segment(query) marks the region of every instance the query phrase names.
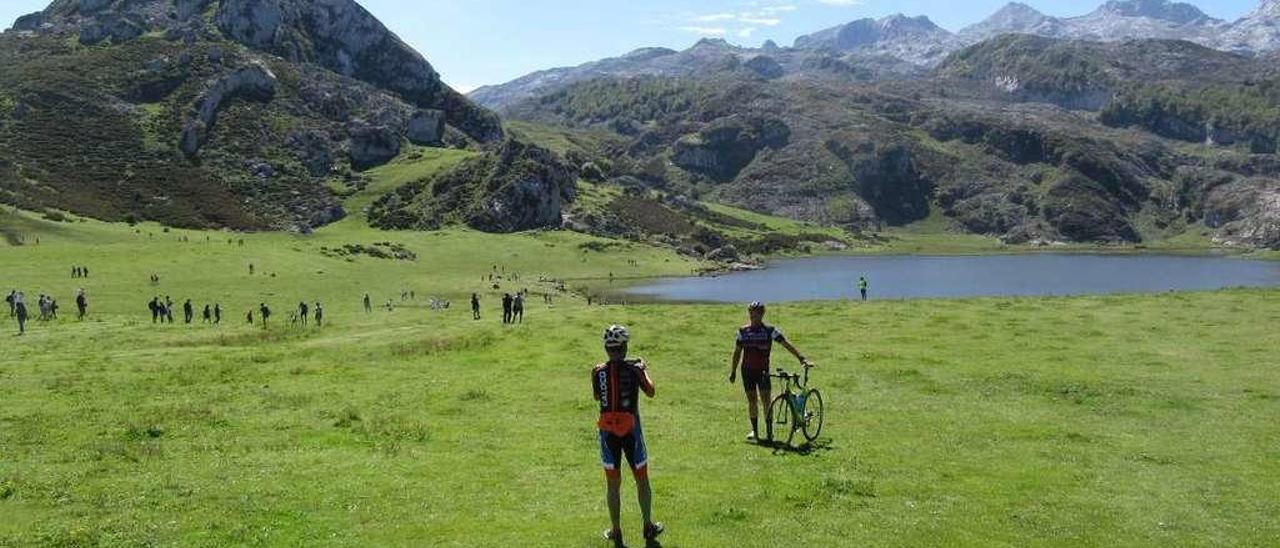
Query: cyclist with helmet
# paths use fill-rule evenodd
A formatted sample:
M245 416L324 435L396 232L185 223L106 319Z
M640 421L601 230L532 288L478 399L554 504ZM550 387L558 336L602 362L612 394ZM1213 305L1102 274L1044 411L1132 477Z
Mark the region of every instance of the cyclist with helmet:
M751 430L747 437L749 441L759 441L758 416L759 401L764 403L766 414L767 439L772 439L772 419L770 406L771 396L770 358L773 343L779 343L790 352L806 367L812 367L805 357L787 340L780 330L763 322L767 307L762 302L753 302L748 307L750 322L738 331L735 350L732 357L730 383L735 382L740 367L743 379L743 385L748 403Z
M620 518L621 459L625 455L636 482L639 502L644 522L643 537L650 542L663 532L664 526L651 520L652 494L648 479L647 451L639 414L639 398L641 393L652 399L655 395L655 388L643 359L627 359L630 334L625 327L615 325L606 330L603 339L608 361L593 368L592 375L592 393L599 404L600 416L598 423L601 457L606 476L607 498L612 527L604 531L603 537L619 547L624 546Z

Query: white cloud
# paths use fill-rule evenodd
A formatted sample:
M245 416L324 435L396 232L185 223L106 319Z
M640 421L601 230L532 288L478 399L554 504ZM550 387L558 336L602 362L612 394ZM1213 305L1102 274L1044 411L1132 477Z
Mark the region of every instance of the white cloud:
M677 27L678 30L706 36L721 36L734 35L746 39L763 27L775 27L783 23L783 15L797 11L798 7L794 4L783 4L752 1L743 3L743 10L736 12L724 12L701 14L686 14L687 25ZM717 23L714 26L706 23Z
M825 5L834 6L856 6L864 4L864 0L818 0L818 2Z
M728 34L728 29L721 27L687 26L684 26L682 27L678 27L679 30L703 36L722 37Z

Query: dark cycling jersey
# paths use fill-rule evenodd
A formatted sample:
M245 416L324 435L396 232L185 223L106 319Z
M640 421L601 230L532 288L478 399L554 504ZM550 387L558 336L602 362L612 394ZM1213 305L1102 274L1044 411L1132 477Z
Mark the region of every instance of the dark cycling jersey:
M766 325L754 326L748 325L739 330L737 337L737 345L743 352L742 370L747 371L761 371L769 369L772 346L773 342L783 342L787 340L779 329Z
M639 415L639 398L641 391L641 381L642 373L636 367L640 360L626 360L622 362L612 362L598 365L592 371L592 389L599 403L601 413L614 412L626 412L635 415Z
M607 476L614 478L618 477L624 456L637 478L648 478L647 449L638 412L643 373L637 366L641 360L627 360L620 362L610 362L596 366L592 373L592 390L599 402L601 418L599 425L599 438L601 450L601 461Z

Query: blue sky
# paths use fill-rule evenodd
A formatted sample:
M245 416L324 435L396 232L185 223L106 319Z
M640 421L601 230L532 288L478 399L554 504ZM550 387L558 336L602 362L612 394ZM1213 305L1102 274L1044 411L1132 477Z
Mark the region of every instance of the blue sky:
M1008 0L357 0L404 39L425 54L447 82L464 91L485 84L501 83L532 71L618 55L643 46L664 46L682 50L702 36L719 36L738 44L756 46L768 38L787 46L799 35L864 17L878 17L900 12L910 15L927 14L939 25L954 30L985 18L1005 4ZM1212 16L1233 21L1253 9L1259 0L1191 0ZM1062 16L1079 15L1091 10L1103 0L1022 0L1048 14ZM17 16L42 9L50 0L0 0L0 26L7 27Z

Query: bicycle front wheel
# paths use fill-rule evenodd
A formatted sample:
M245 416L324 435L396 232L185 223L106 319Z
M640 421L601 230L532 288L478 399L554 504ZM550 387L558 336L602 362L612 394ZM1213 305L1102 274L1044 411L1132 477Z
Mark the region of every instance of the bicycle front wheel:
M785 394L780 394L774 398L769 408L770 412L770 420L768 421L768 441L772 442L779 437L778 432L781 431L786 433L786 441L789 445L793 437L796 427L792 418L792 410Z
M806 393L805 404L805 408L803 413L804 419L802 425L805 437L810 442L814 442L819 436L823 427L824 415L824 409L823 400L820 392L816 389L811 389Z

